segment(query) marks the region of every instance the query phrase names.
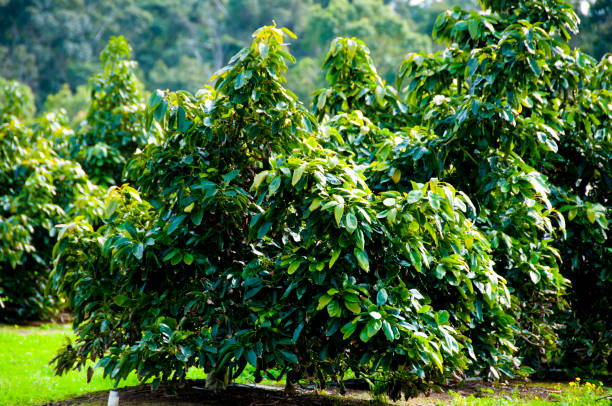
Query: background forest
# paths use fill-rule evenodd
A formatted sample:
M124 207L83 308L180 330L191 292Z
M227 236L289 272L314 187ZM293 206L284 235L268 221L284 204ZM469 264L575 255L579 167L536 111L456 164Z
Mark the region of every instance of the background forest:
M224 66L232 55L250 42L253 30L272 21L295 32L299 38L291 41L291 52L298 61L288 72L288 87L307 103L311 99L310 90L320 87L323 83L320 67L331 40L338 36L356 37L368 44L381 76L392 84L394 74L407 52L426 52L440 47L430 39L435 18L443 11L458 5L467 10L479 8L475 0L440 1L380 0L120 0L113 1L93 0L0 0L0 76L27 84L34 91L39 109L46 103L45 110L64 106L74 124L83 119L89 92L84 86L90 76L99 70L99 54L112 35L124 35L133 50L132 58L138 62L138 75L147 89L184 89L193 92L202 87L212 73ZM609 50L612 39L612 0L597 0L589 7L588 2L575 0L582 22L579 35L574 38L573 45L599 60ZM83 109L82 116L74 120L74 115Z

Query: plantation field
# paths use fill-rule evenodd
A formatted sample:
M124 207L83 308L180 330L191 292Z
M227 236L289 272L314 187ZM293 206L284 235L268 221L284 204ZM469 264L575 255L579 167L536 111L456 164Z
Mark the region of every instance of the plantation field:
M19 406L48 404L63 405L106 405L109 390L114 386L110 380L102 378L100 371L95 372L90 383L86 383L86 371L71 372L61 377L54 376L53 371L48 362L72 334L68 325L46 324L38 327L0 326L0 351L3 355L0 359L0 405ZM151 392L148 384L140 385L133 375L120 384L120 405L194 405L249 404L248 399L268 404L363 405L372 403L370 393L349 389L347 396L342 397L332 388L322 395L316 395L309 390L300 390L294 395L288 397L279 389L284 382L265 381L257 389L246 385L253 381L253 370L246 370L238 380L241 384L231 387L225 392L217 394L203 390L205 375L200 371L190 370L187 384L179 388L161 387L157 392ZM573 383L537 383L523 384L513 383L490 386L479 383L473 383L426 396L422 395L409 401L391 403L398 405L451 405L455 406L522 405L605 405L611 402L607 399L600 399L612 394L610 389L596 385Z

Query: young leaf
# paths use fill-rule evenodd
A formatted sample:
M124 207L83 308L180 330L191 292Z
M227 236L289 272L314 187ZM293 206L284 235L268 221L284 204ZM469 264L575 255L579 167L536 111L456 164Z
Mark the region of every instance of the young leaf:
M359 265L364 271L369 272L369 260L365 251L355 247L354 251L354 255L356 258Z

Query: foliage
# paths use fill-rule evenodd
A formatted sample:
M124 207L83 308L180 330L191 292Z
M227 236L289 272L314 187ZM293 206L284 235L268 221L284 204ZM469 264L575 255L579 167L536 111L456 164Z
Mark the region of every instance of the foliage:
M15 114L23 114L31 93L25 92L15 83L8 82L3 84L2 93L4 103L0 109L3 113L0 123L0 303L0 321L12 321L43 317L47 317L57 309L56 299L45 294L46 281L51 264L52 251L56 233L55 225L65 222L76 212L93 219L97 214L99 204L93 194L98 193L96 187L88 181L87 177L79 165L59 157L53 149L52 141L46 138L53 137L52 128L62 128L53 115L46 115L33 130L25 126Z
M144 147L148 141L149 136L144 124L144 113L145 107L139 83L134 73L135 63L129 60L130 52L129 46L122 36L111 38L106 48L102 51L100 58L103 64L103 72L93 77L90 82L92 89L91 100L85 124L76 136L70 140L70 155L80 163L95 183L109 185L120 183L123 179L123 168L127 161L140 147Z
M90 92L86 85L79 85L73 92L67 84L64 84L60 90L57 93L48 95L44 103L42 111L47 112L55 112L63 109L67 117L69 126L72 128L79 128L82 122L86 120L88 107L90 102Z
M524 0L515 5L501 1L486 2L491 12L465 12L458 8L438 17L433 34L451 46L434 56L414 54L408 56L401 69L399 83L412 114L437 135L404 155L417 173L434 174L463 188L481 210L477 224L486 234L495 249L496 271L507 278L517 299L514 309L522 353L532 365L549 361L557 347L556 333L566 328L561 356L571 357L576 328L583 323L589 331L590 369L606 369L610 348L609 302L605 293L610 290L609 261L606 232L610 214L610 117L609 62L606 57L598 67L593 59L567 46L567 41L577 29L578 18L566 2L548 1L543 8ZM563 297L566 277L576 284L569 297L574 313L570 318L557 317L566 307ZM568 226L561 212L567 214Z
M5 80L4 78L0 77L0 121L7 121L10 116L15 116L26 121L32 119L36 111L36 108L34 104L34 95L29 87L16 81Z

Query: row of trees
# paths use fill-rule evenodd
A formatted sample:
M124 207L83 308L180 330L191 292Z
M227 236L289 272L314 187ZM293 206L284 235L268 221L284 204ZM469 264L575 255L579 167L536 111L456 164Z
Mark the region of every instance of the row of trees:
M259 377L286 378L288 389L299 379L342 382L346 370L380 383L394 400L467 373L493 380L559 364L591 374L608 370L611 347L610 330L611 249L607 239L612 184L611 55L599 61L567 45L579 22L571 6L563 0L488 0L481 11L467 11L457 7L437 17L433 36L448 46L437 54L409 53L391 87L378 72L366 44L354 38L335 38L322 64L327 84L315 92L310 110L284 84L289 62L295 61L284 45L294 36L291 30L268 26L255 32L251 46L242 49L213 78L215 84L196 93L155 91L146 109L141 105L126 42L114 38L103 53L104 72L93 79L92 103L84 126L74 133L50 114L33 130L2 123L0 140L13 143L1 151L5 174L25 173L24 177L6 176L0 218L12 242L4 245L2 276L30 272L26 260L36 256L48 271L52 256L54 268L49 280L45 271L36 279L52 286L73 310L76 339L54 359L58 374L97 359L102 372L118 382L134 370L142 380L184 379L191 366L206 370L211 389L224 386L251 364ZM36 170L48 171L54 198L65 195L60 217L36 216L12 201L17 194L26 193ZM82 186L59 189L69 178L28 158L43 151L81 172ZM27 109L10 100L27 100L28 93L11 83L4 97L9 124ZM62 223L53 253L49 253L57 223ZM30 244L36 234L49 239Z

